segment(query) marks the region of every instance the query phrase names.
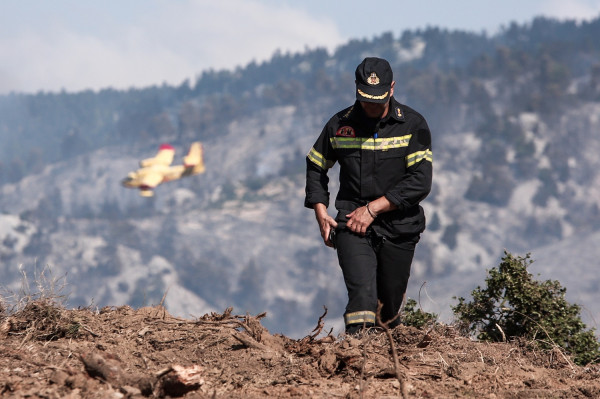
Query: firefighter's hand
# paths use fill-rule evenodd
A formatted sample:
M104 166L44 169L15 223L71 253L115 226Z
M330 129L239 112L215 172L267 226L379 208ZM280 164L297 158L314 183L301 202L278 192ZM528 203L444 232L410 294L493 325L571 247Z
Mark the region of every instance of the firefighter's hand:
M321 235L325 244L330 247L333 247L333 243L329 239L331 230L337 228L337 223L334 218L328 215L326 207L322 204L315 204L314 208L316 217L319 225Z
M325 244L326 245L330 247L334 247L334 245L330 240L330 232L337 227L337 222L332 217L328 215L324 220L319 222L320 229L321 235Z
M348 221L346 225L349 230L360 235L365 235L367 229L371 224L375 220L368 211L366 206L355 209L352 213L346 215Z

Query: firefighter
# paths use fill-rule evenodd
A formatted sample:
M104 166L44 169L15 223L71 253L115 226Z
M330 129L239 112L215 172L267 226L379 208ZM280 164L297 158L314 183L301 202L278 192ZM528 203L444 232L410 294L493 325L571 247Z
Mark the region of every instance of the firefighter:
M375 325L378 302L382 303L381 320L392 328L399 324L398 314L407 288L415 248L425 227L425 215L420 203L430 192L432 180L432 155L430 130L424 117L412 108L400 103L393 97L395 84L392 70L387 60L369 56L359 64L355 71L356 100L353 105L335 114L326 124L307 156L306 189L305 206L314 210L324 244L336 248L348 295L348 300L344 315L346 333L353 334ZM329 205L328 170L339 161L339 190L335 201L336 217L330 216L327 211Z

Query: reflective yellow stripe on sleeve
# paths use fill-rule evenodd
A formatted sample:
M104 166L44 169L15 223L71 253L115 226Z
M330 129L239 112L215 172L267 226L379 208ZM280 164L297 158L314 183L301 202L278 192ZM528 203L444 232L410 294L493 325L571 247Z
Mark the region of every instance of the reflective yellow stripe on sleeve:
M375 312L369 311L360 311L356 312L348 313L344 315L345 324L348 325L355 324L370 323L375 324L376 316Z
M406 156L406 166L407 168L423 160L427 161L432 162L432 151L430 150L427 150L423 151L419 151Z
M316 151L313 146L307 155L308 159L322 169L328 169L330 168L334 165L334 161L331 161L324 158L322 154L317 151Z

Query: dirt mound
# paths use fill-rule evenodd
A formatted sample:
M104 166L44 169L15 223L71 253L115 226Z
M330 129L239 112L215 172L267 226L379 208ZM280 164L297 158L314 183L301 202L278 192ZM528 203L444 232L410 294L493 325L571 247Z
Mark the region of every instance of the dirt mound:
M37 300L15 314L0 316L0 396L11 398L142 398L146 397L227 398L297 397L302 398L456 398L473 397L498 398L600 398L600 368L596 365L588 367L575 366L561 351L540 351L528 342L498 343L478 343L459 335L451 326L438 325L427 331L401 326L387 332L378 331L358 337L334 337L323 332L320 319L313 334L299 340L271 334L259 322L263 316L233 315L230 308L222 314L209 314L193 321L174 317L162 307L148 307L135 310L129 307L105 308L95 312L88 309L68 310Z

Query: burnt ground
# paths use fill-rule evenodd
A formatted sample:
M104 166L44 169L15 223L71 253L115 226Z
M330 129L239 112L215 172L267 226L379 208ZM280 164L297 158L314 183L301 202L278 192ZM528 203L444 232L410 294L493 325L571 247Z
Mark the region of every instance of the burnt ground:
M231 309L190 320L173 317L161 306L133 309L129 307L109 307L94 311L90 309L69 310L41 300L28 303L20 312L0 312L0 396L10 398L149 398L175 397L196 398L466 398L600 398L600 369L598 365L579 367L559 349L541 351L531 342L486 343L476 342L462 335L452 326L438 324L423 330L405 326L355 337L341 336L335 337L322 330L322 320L315 320L315 331L301 340L269 333L260 323L262 316L234 315Z

